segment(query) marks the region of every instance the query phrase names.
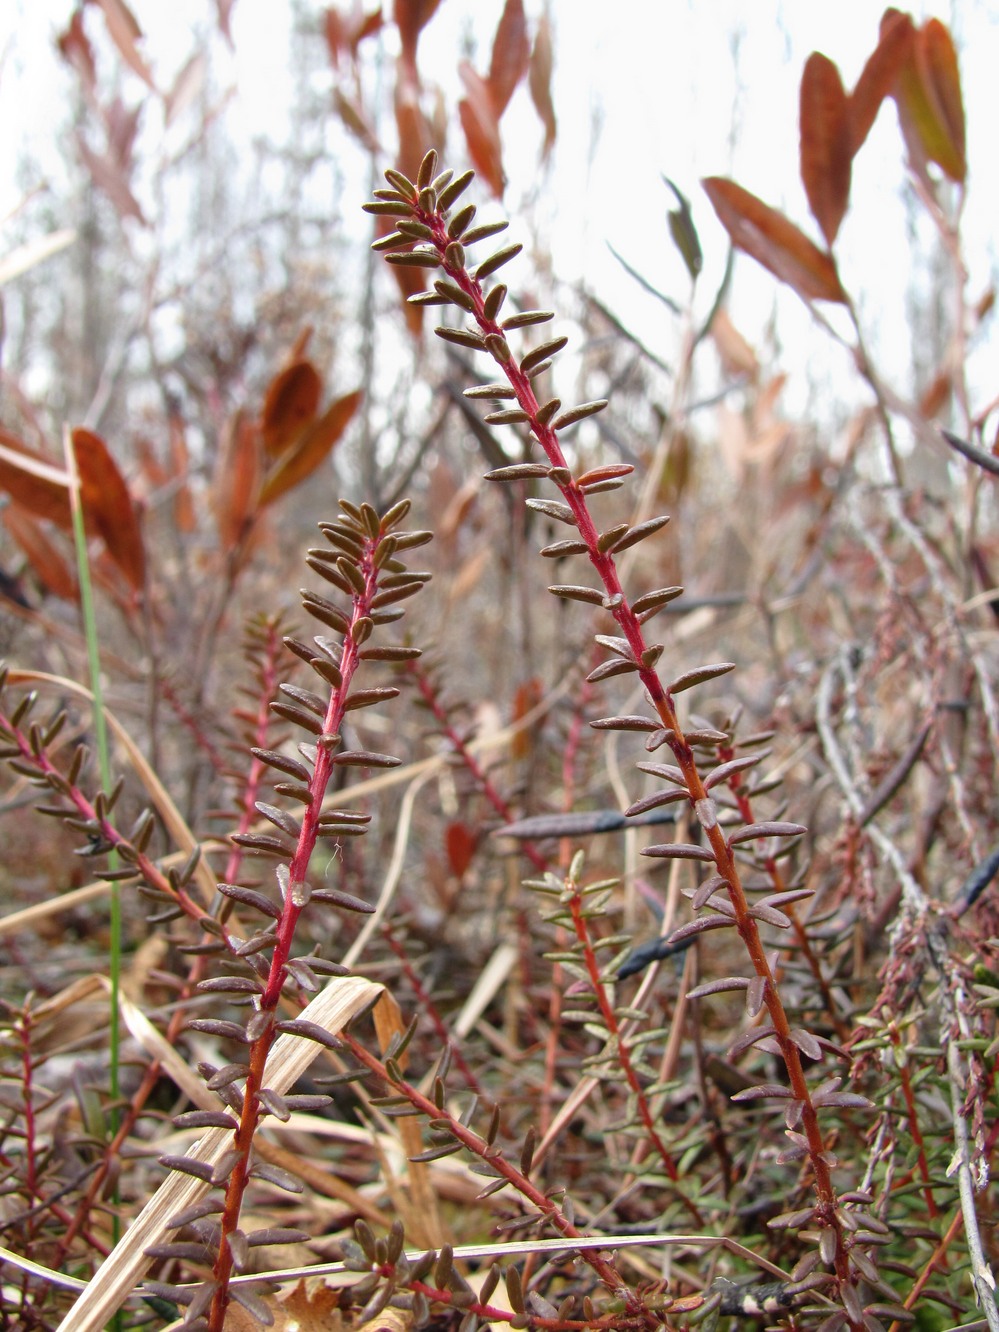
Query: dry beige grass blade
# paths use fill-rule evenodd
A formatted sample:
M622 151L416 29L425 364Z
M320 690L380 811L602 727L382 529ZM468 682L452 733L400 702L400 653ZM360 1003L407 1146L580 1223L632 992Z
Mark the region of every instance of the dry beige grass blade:
M168 1219L206 1193L210 1186L197 1178L172 1172L159 1187L58 1328L60 1332L100 1332L133 1290L152 1260L145 1258L145 1249L163 1239ZM334 979L300 1014L334 1034L378 997L383 987L361 977L353 976ZM321 1051L321 1045L286 1033L277 1039L267 1064L267 1085L280 1093L287 1091ZM228 1149L232 1136L227 1129L212 1129L203 1135L187 1154L214 1166Z
M131 763L176 846L187 854L199 844L167 791L125 727L106 707L104 713L108 724L126 752ZM12 669L8 672L8 682L16 684L40 684L55 688L62 692L71 692L93 704L93 695L89 689L69 678L32 670ZM195 872L206 905L213 901L215 893L215 881L210 869L202 858Z

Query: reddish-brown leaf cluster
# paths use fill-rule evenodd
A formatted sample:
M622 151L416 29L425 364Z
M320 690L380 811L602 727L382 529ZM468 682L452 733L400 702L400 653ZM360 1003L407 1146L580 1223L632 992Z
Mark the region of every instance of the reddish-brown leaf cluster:
M882 17L879 40L851 93L845 89L837 66L820 52L813 53L805 65L800 87L800 174L810 208L827 245L822 250L783 215L731 181L716 176L703 181L709 199L736 247L749 254L805 299L841 302L845 299L831 250L849 206L853 159L864 144L884 100L894 99L911 169L932 192L934 184L926 169L932 164L954 183L963 184L967 172L964 112L956 53L949 31L939 20L931 19L918 28L909 14L889 8Z

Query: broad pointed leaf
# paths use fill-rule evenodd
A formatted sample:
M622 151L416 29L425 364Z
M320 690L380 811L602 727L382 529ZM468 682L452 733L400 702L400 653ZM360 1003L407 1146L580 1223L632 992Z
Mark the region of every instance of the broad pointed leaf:
M316 415L322 390L322 379L310 360L296 359L276 376L267 389L261 419L261 431L266 452L271 455L279 454L291 446Z
M109 34L126 63L150 88L154 87L153 78L148 65L138 49L137 43L142 36L141 28L124 0L96 0L104 15Z
M851 129L852 153L856 154L867 138L882 103L893 91L900 72L909 55L915 31L911 16L890 8L883 17L878 45L868 59L848 100Z
M72 522L68 485L51 476L40 474L50 471L64 475L62 467L30 448L10 432L0 427L0 488L34 517L46 519L67 530L71 528Z
M807 60L803 73L800 90L800 171L811 211L831 249L848 206L851 180L852 138L847 97L836 64L816 51Z
M96 434L84 428L77 428L72 431L72 442L80 480L81 501L85 515L91 518L106 547L111 558L136 592L143 588L145 579L145 552L138 515L131 493L105 442Z
M901 71L895 95L900 122L914 170L924 172L927 161L936 164L953 181L963 184L967 169L965 149L965 122L957 58L949 30L934 18L916 31L907 60Z
M542 158L547 158L555 143L557 127L551 92L551 80L553 64L553 55L551 29L547 17L543 15L538 23L528 71L529 91L536 110L545 130Z
M523 0L507 0L494 38L488 82L497 118L502 116L516 87L528 69L530 50Z
M498 198L502 195L505 183L498 120L489 86L466 60L458 67L467 95L459 102L459 113L469 152L473 165Z
M757 260L780 280L788 284L804 298L843 302L845 297L832 256L821 250L782 214L730 180L713 176L702 182L715 211L736 246Z
M262 463L262 445L258 424L239 412L228 425L216 469L213 502L221 545L224 550L234 550L244 541L256 515Z
M402 45L403 58L409 63L415 65L416 50L420 32L427 24L439 5L440 0L395 0L393 16L399 29Z
M64 600L77 600L78 592L76 581L71 570L63 556L52 543L44 530L26 509L16 503L9 503L3 510L3 522L10 535L23 552L37 577L48 592Z
M306 431L293 451L285 453L267 476L261 489L259 499L261 506L268 504L301 482L319 466L343 433L358 407L363 395L360 390L356 390L335 401Z

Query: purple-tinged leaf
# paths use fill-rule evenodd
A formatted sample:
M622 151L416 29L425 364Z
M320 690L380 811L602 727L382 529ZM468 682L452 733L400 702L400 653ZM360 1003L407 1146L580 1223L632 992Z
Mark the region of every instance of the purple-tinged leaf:
M341 1042L324 1028L318 1024L303 1018L278 1021L275 1025L275 1029L280 1032L295 1035L315 1042L331 1050L338 1050L343 1048Z
M649 732L658 730L658 723L652 719L637 715L624 715L590 721L590 727L594 729Z
M699 918L686 924L673 932L666 941L666 945L672 948L684 941L706 932L721 928L728 928L732 927L732 921L719 915L714 915Z
M741 1055L748 1049L765 1039L773 1036L775 1032L774 1026L764 1026L762 1027L754 1028L744 1033L735 1040L729 1048L728 1057L734 1059Z
M787 822L772 821L751 824L735 831L728 840L730 846L756 839L770 837L792 837L799 836L807 832L807 828L799 824Z
M698 911L719 891L728 887L728 881L722 875L713 875L696 889L691 897L692 910Z
M168 1169L191 1175L207 1183L212 1183L213 1167L209 1164L191 1157L167 1155L159 1158L159 1163Z
M772 1083L768 1084L760 1084L735 1093L731 1098L734 1102L741 1102L756 1099L788 1099L793 1097L793 1092L789 1087L782 1084Z
M730 976L721 978L696 987L688 992L686 997L691 1000L703 998L714 994L746 989L750 983L749 979L745 977Z
M669 692L675 694L699 685L729 672L735 668L735 663L725 662L709 664L682 674L669 684Z
M712 862L714 858L711 849L692 844L678 843L663 843L643 848L641 855L654 858L695 860L705 862Z
M239 1127L237 1121L223 1111L196 1110L182 1113L173 1117L173 1125L179 1129L197 1129L213 1127L228 1129L234 1131Z

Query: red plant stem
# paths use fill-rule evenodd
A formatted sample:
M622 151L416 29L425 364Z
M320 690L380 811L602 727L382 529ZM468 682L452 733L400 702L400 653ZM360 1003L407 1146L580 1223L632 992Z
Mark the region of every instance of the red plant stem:
M588 1329L605 1329L609 1332L617 1332L628 1327L646 1327L648 1323L643 1310L643 1316L622 1320L620 1313L613 1313L586 1320L547 1318L532 1313L530 1317L530 1327L544 1329L548 1332L584 1332ZM474 1300L467 1304L461 1303L460 1310L463 1316L471 1313L486 1322L510 1323L517 1317L516 1313ZM451 1290L438 1288L416 1279L405 1284L406 1290L422 1294L430 1301L450 1307L454 1305L454 1294ZM395 1269L387 1265L379 1269L384 1278L391 1279ZM685 1303L684 1312L691 1312L700 1305ZM663 1311L670 1312L668 1307Z
M392 951L398 959L422 1009L429 1018L440 1040L450 1050L452 1061L463 1077L467 1086L488 1104L492 1104L479 1081L465 1059L458 1045L412 964L404 948L395 937L388 924L382 926L382 934Z
M287 889L277 929L268 975L257 1003L257 1013L270 1015L268 1023L252 1042L239 1122L233 1136L233 1150L240 1153L226 1183L225 1200L220 1223L221 1237L213 1274L217 1284L208 1316L208 1332L221 1332L230 1298L229 1286L234 1260L228 1237L238 1228L243 1198L250 1174L252 1145L262 1111L258 1093L265 1088L264 1071L274 1039L274 1016L281 996L298 921L306 904L306 894L301 892L318 836L323 800L335 766L335 755L353 678L360 661L359 652L364 636L354 631L363 619L369 627L373 601L378 589L378 568L374 560L380 537L367 538L356 566L363 579L364 590L353 593L350 626L345 634L339 668L342 684L332 689L321 736L317 737L315 763L309 786L310 800L304 811L296 847L290 863Z
M829 984L816 957L807 933L797 915L796 904L792 902L785 905L784 910L789 919L800 949L822 995L825 1010L841 1041L846 1042L851 1034L850 1028L839 1013ZM745 789L743 774L735 771L728 782L729 788L735 800L740 816L747 825L755 821L750 798ZM777 858L768 855L763 862L763 868L770 878L775 892L779 893L785 890L786 885ZM718 745L718 757L722 763L735 757L735 750L731 745Z
M522 1171L505 1159L497 1149L406 1081L390 1076L385 1064L351 1036L349 1032L341 1032L340 1036L355 1058L378 1076L397 1093L405 1096L412 1106L429 1119L438 1122L447 1121L448 1132L470 1152L490 1165L566 1239L584 1238L584 1234L565 1215L555 1202L533 1183ZM640 1318L645 1326L658 1327L659 1323L630 1289L612 1264L591 1249L583 1249L578 1252L605 1285L624 1301L627 1314Z
M113 1161L119 1156L159 1079L162 1065L154 1059L145 1069L141 1083L130 1098L102 1162L91 1178L86 1192L60 1238L55 1260L55 1267L62 1266L73 1240L84 1224L110 1171ZM278 688L277 657L281 642L275 626L269 625L265 662L260 674L262 687L260 701L254 721L254 742L257 747L265 748L272 723L270 704L276 697ZM175 1045L183 1029L188 1014L184 1001L192 997L208 966L208 955L194 955L180 994L180 1001L171 1016L164 1036L168 1044ZM247 833L257 818L255 805L266 765L253 757L241 802L242 810L237 831ZM236 882L245 851L235 842L225 868L224 882ZM206 942L213 936L205 934L202 940Z
M426 671L416 662L411 662L409 668L424 701L445 737L452 746L481 792L505 822L513 822L514 812L497 789L461 734L451 721ZM530 842L524 842L521 847L535 867L542 871L547 868L548 861Z
M914 1096L902 1039L902 1035L894 1021L888 1024L888 1035L896 1054L896 1062L900 1075L900 1082L908 1113L909 1129L912 1139L917 1148L917 1164L925 1186L924 1193L929 1216L933 1219L939 1214L931 1184L923 1137L919 1125L917 1108Z
M636 1097L639 1112L649 1139L659 1156L670 1179L675 1183L680 1177L674 1160L657 1132L644 1090L631 1062L630 1055L601 975L601 969L592 945L586 920L583 914L583 898L578 885L570 879L566 884L573 892L568 903L576 936L583 949L583 955L592 990L597 1001L603 1023L615 1048L615 1056L632 1092ZM687 1206L698 1225L702 1224L702 1218L694 1205L684 1198Z
M558 437L549 420L539 419L539 405L530 378L510 352L500 322L487 316L481 282L452 261L455 254L444 215L422 208L418 190L410 202L413 218L430 230L430 241L448 278L459 287L470 303L472 316L515 394L516 399L553 470L552 479L568 509L606 594L603 600L629 646L640 679L666 733L665 739L680 769L689 798L700 821L719 875L725 880L737 928L757 976L764 981L763 998L787 1072L792 1094L801 1104L801 1124L813 1172L818 1203L815 1218L819 1225L831 1229L836 1236L835 1271L841 1283L850 1282L850 1267L842 1228L835 1213L836 1201L827 1151L797 1048L742 882L735 855L719 823L696 763L691 745L686 741L671 694L653 667L657 655L646 642L640 621L624 594L613 555L599 547L599 532L589 512L586 494L572 475Z

